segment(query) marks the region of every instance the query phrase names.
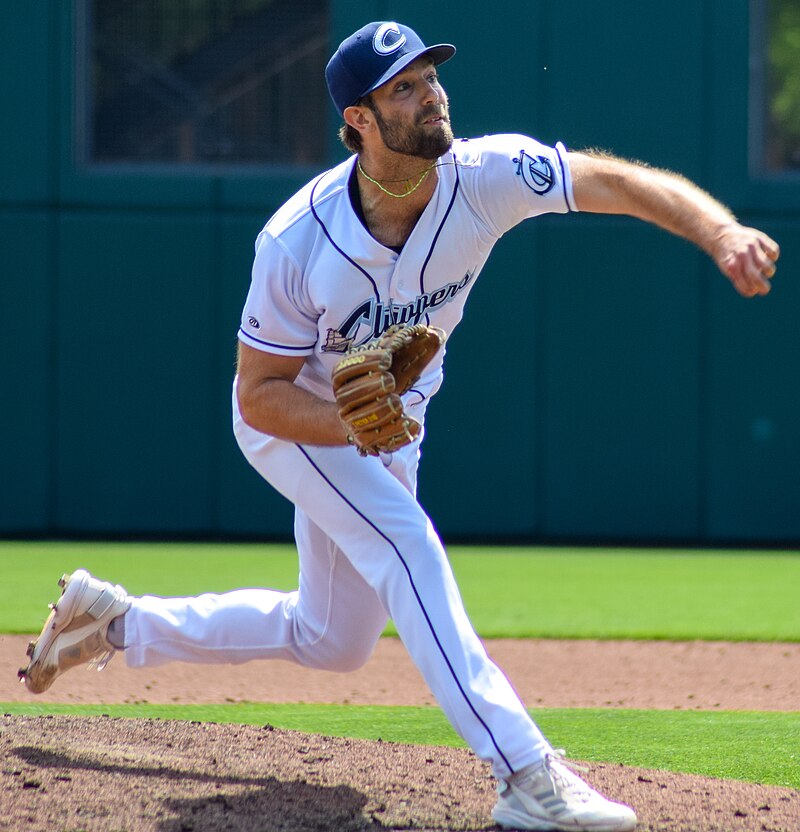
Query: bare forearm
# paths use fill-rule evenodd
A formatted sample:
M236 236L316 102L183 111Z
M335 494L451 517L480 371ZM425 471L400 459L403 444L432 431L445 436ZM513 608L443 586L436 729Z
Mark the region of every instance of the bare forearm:
M579 204L579 208L584 211L630 215L651 223L695 243L714 258L715 244L721 231L736 219L727 208L700 188L680 175L653 169L637 163L631 163L609 157L594 157L594 185Z
M628 212L644 220L695 243L715 260L718 254L719 242L726 228L735 223L735 217L727 208L694 184L676 175L668 175L661 172L652 173L647 185L633 180L645 173L634 168L634 175L620 182L620 189L630 207Z
M775 273L775 262L780 254L778 244L761 231L742 226L725 206L693 183L679 175L602 155L570 154L570 163L577 206L580 210L599 213L630 215L651 223L696 244L710 256L740 294L748 297L769 292L769 280Z
M313 445L347 445L346 435L334 403L325 401L284 379L268 379L255 383L249 383L240 379L237 389L240 411L246 423L260 432L290 441Z

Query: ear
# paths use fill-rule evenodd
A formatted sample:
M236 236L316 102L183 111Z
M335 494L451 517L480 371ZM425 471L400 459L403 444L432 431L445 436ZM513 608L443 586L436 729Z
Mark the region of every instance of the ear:
M343 114L343 118L346 124L361 133L367 132L374 123L374 118L372 113L368 107L355 105L345 108Z

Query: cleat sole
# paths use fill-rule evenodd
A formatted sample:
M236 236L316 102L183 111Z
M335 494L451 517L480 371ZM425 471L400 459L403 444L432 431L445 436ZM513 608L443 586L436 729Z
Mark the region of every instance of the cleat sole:
M62 673L80 664L94 664L101 670L115 650L105 642L105 634L110 618L116 612L122 615L132 603L124 594L124 589L94 579L83 569L70 574L64 573L57 582L61 589L61 597L50 608L50 612L38 639L31 641L28 646L29 664L18 672L19 678L31 693L37 694L45 692ZM101 609L98 599L102 599L105 606L96 617L92 611L92 604ZM87 597L87 591L94 594Z

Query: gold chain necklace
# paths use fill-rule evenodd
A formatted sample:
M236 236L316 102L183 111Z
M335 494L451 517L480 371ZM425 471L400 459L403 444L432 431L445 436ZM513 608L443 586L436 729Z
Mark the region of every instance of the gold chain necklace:
M434 163L422 172L416 184L409 188L407 187L405 193L400 194L394 193L385 188L379 181L374 179L365 172L361 165L360 158L357 162L358 169L363 176L370 182L378 187L382 192L391 197L399 199L409 196L415 192L420 186L430 171L437 166L438 161ZM391 180L394 181L404 181L408 182L410 180Z

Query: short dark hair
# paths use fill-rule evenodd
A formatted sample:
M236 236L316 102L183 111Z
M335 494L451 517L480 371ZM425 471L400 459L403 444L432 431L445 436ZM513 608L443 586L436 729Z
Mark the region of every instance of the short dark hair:
M340 126L338 133L338 137L347 150L353 153L360 153L363 148L361 136L357 130L346 123ZM371 94L367 94L356 101L353 106L366 106L375 113L376 108Z
M345 123L340 126L338 133L338 137L346 149L351 153L360 153L362 149L362 142L360 134L356 129Z

